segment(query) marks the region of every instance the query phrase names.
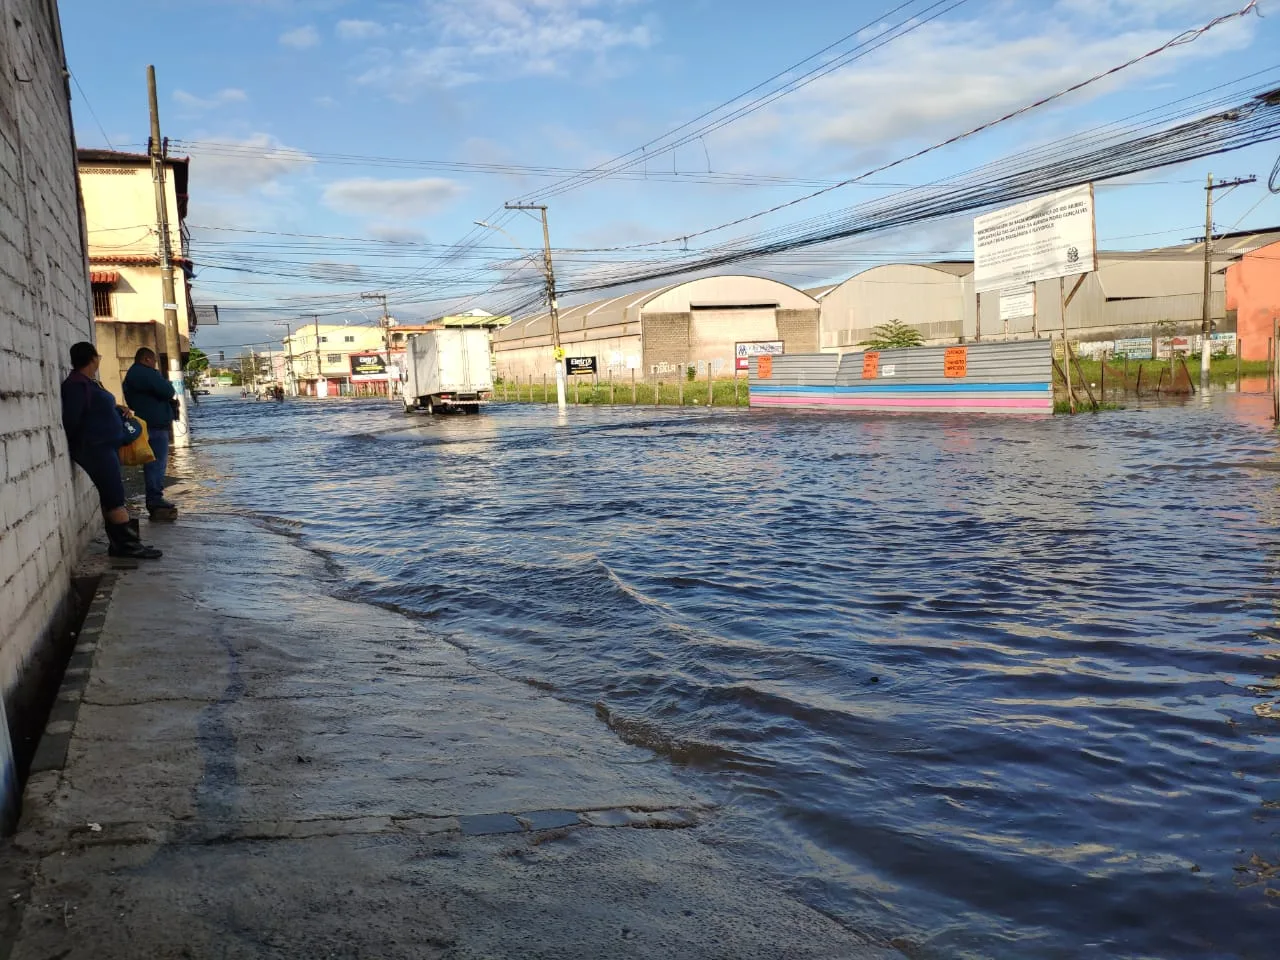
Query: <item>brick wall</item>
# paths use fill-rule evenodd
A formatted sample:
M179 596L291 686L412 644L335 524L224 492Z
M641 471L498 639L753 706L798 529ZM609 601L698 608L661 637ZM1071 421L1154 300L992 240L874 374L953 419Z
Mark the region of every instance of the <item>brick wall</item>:
M778 309L776 318L778 334L778 338L784 342L786 353L790 354L813 353L819 352L820 328L820 309L804 310Z
M655 366L662 363L677 364L689 362L691 316L689 312L669 313L646 313L642 316L643 365L641 374L648 377Z
M6 0L0 24L0 207L0 446L4 450L0 474L0 682L9 733L22 731L42 672L52 668L50 646L69 609L72 567L99 523L92 487L69 461L60 416L59 384L66 371L68 348L73 342L93 338L92 309L60 33L55 0ZM11 813L15 789L11 739L0 733L3 767L0 771L0 822Z

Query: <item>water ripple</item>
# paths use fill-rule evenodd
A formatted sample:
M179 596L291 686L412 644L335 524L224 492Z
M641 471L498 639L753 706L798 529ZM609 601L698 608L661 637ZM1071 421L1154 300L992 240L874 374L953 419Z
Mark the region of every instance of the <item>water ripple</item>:
M1088 417L1030 421L581 409L561 423L550 408L494 408L486 417L403 420L389 408L367 403L209 404L196 415L206 469L219 475L216 496L265 516L339 565L354 596L409 612L487 664L591 709L621 737L652 749L725 794L724 844L761 861L823 910L902 945L911 957L1273 957L1280 914L1280 686L1277 573L1280 569L1280 461L1265 398L1244 395Z

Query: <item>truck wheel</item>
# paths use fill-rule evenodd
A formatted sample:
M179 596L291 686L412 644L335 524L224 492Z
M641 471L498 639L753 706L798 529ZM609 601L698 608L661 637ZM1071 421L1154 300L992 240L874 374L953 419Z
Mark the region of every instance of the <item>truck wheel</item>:
M432 398L427 398L425 405L426 414L431 415L436 412L434 402Z

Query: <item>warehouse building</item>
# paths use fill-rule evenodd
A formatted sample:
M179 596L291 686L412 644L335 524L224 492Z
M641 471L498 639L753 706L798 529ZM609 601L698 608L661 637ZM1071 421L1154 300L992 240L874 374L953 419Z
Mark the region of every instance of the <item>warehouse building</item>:
M736 344L781 342L787 353L817 352L819 345L820 306L813 297L782 282L751 276L715 276L600 300L561 310L560 340L568 358L594 358L599 376L627 377L633 369L639 377L662 376L688 365L725 376L734 374ZM494 335L494 344L498 375L509 380L550 375L554 370L550 317L546 312L514 322Z
M1061 289L1058 280L1035 283L1035 313L1001 320L1000 293L982 294L980 325L971 260L921 264L887 264L871 268L837 285L808 291L821 303L821 349L843 353L874 337L875 327L898 320L919 330L926 343L939 344L980 339L1062 335ZM1161 334L1198 334L1202 322L1204 243L1181 246L1129 252L1099 252L1099 270L1087 275L1068 308L1066 329L1072 340L1095 341L1151 337L1159 326ZM1210 313L1217 332L1235 332L1235 312L1226 310L1226 269L1246 254L1280 240L1280 232L1230 234L1214 239ZM1076 282L1072 277L1065 286L1069 292Z

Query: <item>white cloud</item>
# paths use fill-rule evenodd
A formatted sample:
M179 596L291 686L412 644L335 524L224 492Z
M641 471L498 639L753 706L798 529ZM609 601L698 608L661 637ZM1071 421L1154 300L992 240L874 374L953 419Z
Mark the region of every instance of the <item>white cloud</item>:
M317 106L328 109L337 106L338 102L334 97L327 95L323 95L315 98L314 101Z
M1086 19L1114 24L1153 24L1166 20L1171 16L1190 16L1199 21L1206 22L1216 16L1238 11L1248 0L1056 0L1055 10L1065 18L1075 20Z
M425 178L409 180L382 180L374 178L353 178L332 182L326 186L323 196L325 204L335 211L357 216L373 217L394 222L433 215L465 192L463 187L454 181L442 178Z
M208 97L202 98L180 89L174 91L172 97L174 101L183 106L193 110L208 110L231 103L245 102L249 98L244 90L236 88L225 88Z
M425 243L428 238L426 233L417 228L403 225L374 223L368 226L365 231L369 237L376 239L394 243Z
M192 192L216 191L234 194L243 194L256 190L271 194L278 191L280 180L307 171L315 162L306 152L283 145L269 134L259 133L246 138L210 137L207 142L217 145L203 149L195 147L192 157L192 180L197 189Z
M768 136L798 135L818 147L846 149L840 166L847 166L849 152L864 161L910 143L945 139L1068 87L1162 45L1189 25L1207 22L1202 3L1158 0L1087 0L1085 12L1076 11L1071 17L1025 19L1011 25L1019 32L993 32L989 22L954 21L925 24L855 64L832 73L765 110L733 125L716 139L743 147ZM1255 25L1246 20L1225 24L1191 44L1174 48L1073 96L1095 97L1188 67L1189 62L1244 49L1252 40ZM1172 11L1167 18L1121 30L1109 29L1108 12L1123 9L1134 17L1149 18L1161 10Z
M365 20L341 20L336 24L335 33L340 39L354 41L375 39L386 35L386 28L377 22Z
M378 64L359 78L361 82L394 86L401 94L407 88L426 86L456 86L488 78L562 74L572 61L605 64L609 55L621 49L645 49L654 43L652 28L632 15L637 0L426 0L424 21L414 32L431 37L430 45L408 45L393 58Z
M320 43L320 36L318 30L313 26L307 25L286 32L280 35L279 41L282 45L298 49L304 49L316 46Z

